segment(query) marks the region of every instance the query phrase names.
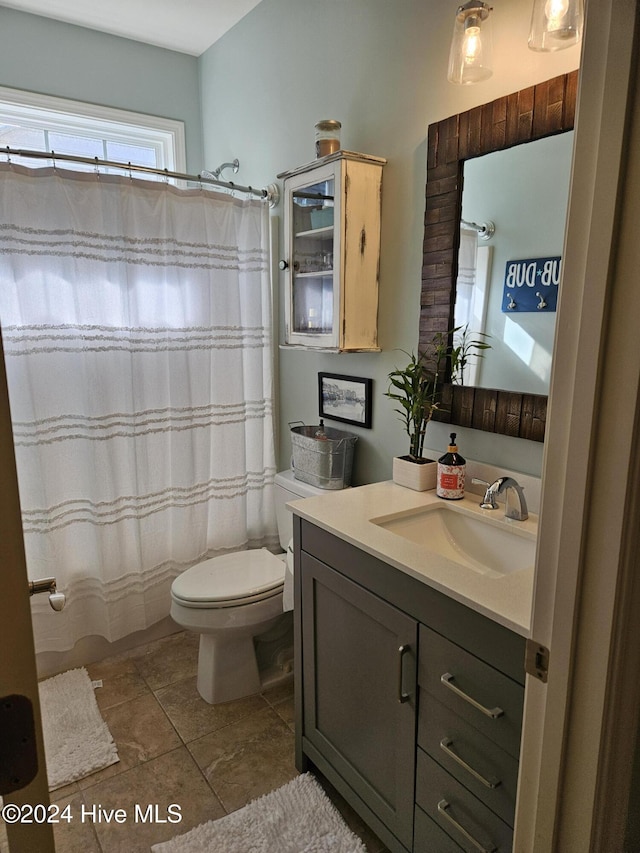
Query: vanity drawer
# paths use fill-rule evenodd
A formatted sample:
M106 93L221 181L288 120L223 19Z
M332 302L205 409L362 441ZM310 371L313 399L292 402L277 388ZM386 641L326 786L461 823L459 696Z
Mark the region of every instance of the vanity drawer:
M420 807L416 805L415 809L414 838L413 853L460 853L464 849L457 844L444 832L440 828Z
M513 680L425 626L420 624L418 681L423 692L430 694L515 758L519 756L524 694L524 688Z
M418 747L416 794L416 803L437 826L466 851L493 853L511 853L512 849L513 832L511 828ZM433 847L434 853L439 848Z
M418 744L437 762L512 827L514 820L518 773L518 761L426 692L421 690L418 729Z

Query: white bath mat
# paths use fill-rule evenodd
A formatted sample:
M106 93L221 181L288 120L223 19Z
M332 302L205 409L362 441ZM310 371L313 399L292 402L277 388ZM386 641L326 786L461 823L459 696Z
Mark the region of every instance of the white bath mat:
M40 682L39 689L49 787L52 791L119 761L117 750L110 732L98 708L92 683L85 668L77 668Z
M349 830L339 813L311 773L305 773L278 789L250 803L241 809L217 820L199 826L185 834L151 847L152 853L367 853L363 842Z

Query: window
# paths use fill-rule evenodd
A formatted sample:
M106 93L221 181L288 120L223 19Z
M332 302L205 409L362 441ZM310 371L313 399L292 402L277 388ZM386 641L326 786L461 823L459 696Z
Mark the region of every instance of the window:
M21 148L109 160L175 171L186 171L184 134L184 126L182 122L8 89L0 86L0 161L3 147ZM53 160L37 160L12 156L12 162L19 162L33 168L51 165ZM64 168L88 170L94 166L64 161Z

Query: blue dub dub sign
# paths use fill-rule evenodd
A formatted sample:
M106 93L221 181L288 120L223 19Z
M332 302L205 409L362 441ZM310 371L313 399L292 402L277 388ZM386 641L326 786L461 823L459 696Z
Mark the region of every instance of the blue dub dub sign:
M555 312L561 267L561 257L556 257L528 259L507 261L506 265L502 304L502 311L507 313L539 311L544 312Z

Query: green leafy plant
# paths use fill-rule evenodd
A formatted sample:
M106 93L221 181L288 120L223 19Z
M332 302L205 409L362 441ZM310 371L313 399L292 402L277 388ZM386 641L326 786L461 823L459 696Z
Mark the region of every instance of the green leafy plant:
M451 365L451 377L460 377L471 356L483 357L481 351L491 347L487 342L469 339L468 327L456 327L451 334L439 332L434 335L430 351L416 354L401 350L410 360L405 367L395 369L388 374L389 386L384 395L397 403L396 411L404 424L409 440L408 459L420 463L423 459L423 450L426 431L435 411L440 407L442 386L447 364ZM453 347L449 347L449 338L463 330ZM489 337L481 333L483 338Z
M456 327L453 331L453 343L450 356L451 366L451 383L464 386L465 369L469 366L471 358L483 358L483 351L491 348L490 344L485 341L491 337L487 334L480 332L470 333L468 325ZM472 339L471 334L485 340Z

